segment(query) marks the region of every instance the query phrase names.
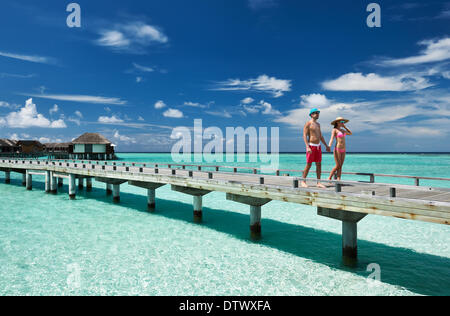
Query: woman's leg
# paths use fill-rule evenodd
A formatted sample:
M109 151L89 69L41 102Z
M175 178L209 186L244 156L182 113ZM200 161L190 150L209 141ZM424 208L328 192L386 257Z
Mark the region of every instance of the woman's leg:
M339 153L339 158L340 166L337 172L338 172L338 180L341 180L342 170L343 165L345 160L346 153L344 151L343 153Z
M328 180L332 180L333 175L337 172L339 163L338 162L338 156L337 158L338 153L336 149L335 148L333 155L334 153L335 164L336 164L335 166L330 173Z

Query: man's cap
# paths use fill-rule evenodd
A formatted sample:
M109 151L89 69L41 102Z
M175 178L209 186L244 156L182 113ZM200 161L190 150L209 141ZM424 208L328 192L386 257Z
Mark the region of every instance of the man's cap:
M309 113L310 117L314 112L319 112L320 114L320 111L316 108L314 108L310 110L310 115Z

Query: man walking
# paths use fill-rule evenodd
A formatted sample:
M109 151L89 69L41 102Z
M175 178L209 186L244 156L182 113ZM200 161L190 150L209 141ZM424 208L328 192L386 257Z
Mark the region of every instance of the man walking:
M326 147L327 152L330 152L331 150L324 138L321 132L320 125L317 121L320 115L320 111L316 108L313 108L310 112L311 119L305 124L303 131L303 138L306 146L307 162L306 168L304 170L303 174L303 178L306 179L313 162L316 163L316 169L317 179L320 180L321 178L321 172L322 152L320 142L322 142ZM301 186L306 188L308 186L305 180L301 181ZM316 186L320 188L325 188L325 186L318 181Z

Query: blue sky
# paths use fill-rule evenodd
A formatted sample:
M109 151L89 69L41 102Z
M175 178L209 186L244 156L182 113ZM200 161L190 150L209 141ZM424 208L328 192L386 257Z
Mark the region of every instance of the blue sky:
M203 127L218 126L225 131L225 127L280 127L280 151L305 151L300 131L307 120L310 107L322 109L321 122L325 138L329 140L331 127L329 122L339 115L350 119L349 126L355 134L348 141L348 151L450 151L450 1L376 1L381 7L381 28L369 28L366 24L368 1L225 0L155 1L77 1L81 8L81 28L70 28L66 25L68 1L46 1L2 0L0 15L0 138L39 139L43 142L69 141L85 132L100 132L117 145L119 151L169 151L175 141L170 137L173 128L180 126L192 127L195 119L203 119Z

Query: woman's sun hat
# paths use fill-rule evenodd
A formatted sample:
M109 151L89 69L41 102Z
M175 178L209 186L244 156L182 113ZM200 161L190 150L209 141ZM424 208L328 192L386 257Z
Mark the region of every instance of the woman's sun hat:
M333 122L332 120L331 125L335 125L337 122L341 121L345 121L346 124L347 122L348 124L349 120L342 117L337 117Z

